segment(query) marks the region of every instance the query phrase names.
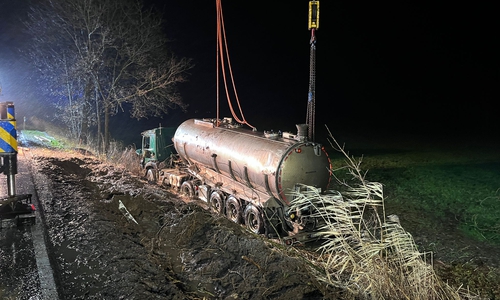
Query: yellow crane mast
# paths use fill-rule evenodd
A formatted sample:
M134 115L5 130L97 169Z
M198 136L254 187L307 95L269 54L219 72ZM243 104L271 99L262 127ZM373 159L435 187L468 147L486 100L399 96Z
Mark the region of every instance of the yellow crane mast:
M315 91L316 69L316 39L315 32L319 27L319 1L309 1L308 29L311 31L310 48L310 69L309 88L307 110L306 119L306 123L308 126L308 139L313 142L315 138Z

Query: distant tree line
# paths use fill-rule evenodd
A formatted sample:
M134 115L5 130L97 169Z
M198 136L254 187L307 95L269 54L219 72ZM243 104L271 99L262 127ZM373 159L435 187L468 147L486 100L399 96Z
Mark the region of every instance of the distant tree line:
M27 52L32 62L40 73L39 85L49 94L57 100L56 104L63 122L67 125L71 137L83 141L92 138L103 152L107 150L110 140L109 124L111 116L123 110L126 105L131 117L139 119L149 116L161 116L177 106L184 109L185 105L177 91L177 85L185 80L186 71L193 66L188 59L176 57L168 48L161 17L150 8L145 8L140 0L39 0L30 8L29 19L26 23L27 30L32 38L32 42ZM90 128L96 129L91 133Z

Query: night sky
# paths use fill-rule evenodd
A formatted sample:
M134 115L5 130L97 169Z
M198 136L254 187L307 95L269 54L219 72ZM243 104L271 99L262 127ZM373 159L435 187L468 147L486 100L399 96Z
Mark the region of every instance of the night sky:
M499 131L497 103L500 99L498 89L500 78L497 11L493 4L471 2L438 4L419 1L392 1L388 3L321 0L320 5L320 27L317 33L317 68L316 94L317 128L326 124L333 131L361 131L456 136L478 134L496 139ZM246 119L260 130L294 130L294 124L305 122L309 75L309 46L310 33L307 27L308 0L255 2L245 1L222 1L229 48L236 84ZM163 125L176 125L184 119L192 117L215 117L215 57L216 21L215 0L152 1L148 0L147 4L156 6L165 16L165 31L177 55L192 58L196 66L190 72L189 81L181 85L180 90L189 107L187 113L174 112L161 120ZM29 67L18 61L15 48L23 43L16 22L14 4L6 0L0 0L0 81L4 89L0 101L9 101L10 97L23 98L23 93L29 93L27 84L16 85L29 77ZM140 126L151 126L157 119L139 122ZM228 109L224 105L221 109L223 115L227 115Z
M500 67L498 56L498 18L494 15L495 7L476 3L461 4L457 3L440 4L417 1L392 1L388 3L371 2L362 4L351 1L320 1L320 27L317 33L317 79L316 84L317 128L327 124L331 130L348 131L348 129L419 134L424 135L466 135L477 134L495 137L499 130L496 105L499 99ZM309 46L310 33L307 27L308 1L281 2L271 1L260 3L222 1L231 59L235 68L236 86L242 100L246 118L252 123L267 125L275 117L278 124L293 124L305 121L309 74ZM197 66L189 83L185 85L185 100L193 99L193 104L206 101L213 106L215 36L215 1L178 1L171 10L165 9L175 49L189 57L193 57Z

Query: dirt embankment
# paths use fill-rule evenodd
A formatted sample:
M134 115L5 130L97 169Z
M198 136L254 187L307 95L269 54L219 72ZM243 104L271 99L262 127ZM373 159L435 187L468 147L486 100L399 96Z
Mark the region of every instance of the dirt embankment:
M62 297L66 299L303 299L339 298L338 291L328 291L311 276L303 260L295 257L293 249L286 249L250 234L241 227L222 217L215 216L195 203L187 203L165 190L148 184L143 180L118 167L104 164L93 158L76 154L33 149L23 158L31 161L40 204L48 230L48 237ZM133 218L126 218L127 210Z

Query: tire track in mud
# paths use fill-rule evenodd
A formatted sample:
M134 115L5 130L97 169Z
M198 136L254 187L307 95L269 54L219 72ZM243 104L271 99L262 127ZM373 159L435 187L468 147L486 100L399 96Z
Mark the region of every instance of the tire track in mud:
M33 163L37 168L36 183L44 209L51 251L55 259L55 268L58 274L63 299L186 299L184 292L168 281L162 276L163 270L159 270L148 258L148 253L141 244L137 232L118 222L122 216L118 212L110 208L112 202L107 202L97 183L85 179L92 169L80 167L80 165L96 166L91 159L72 158L60 160L56 158L34 156Z

